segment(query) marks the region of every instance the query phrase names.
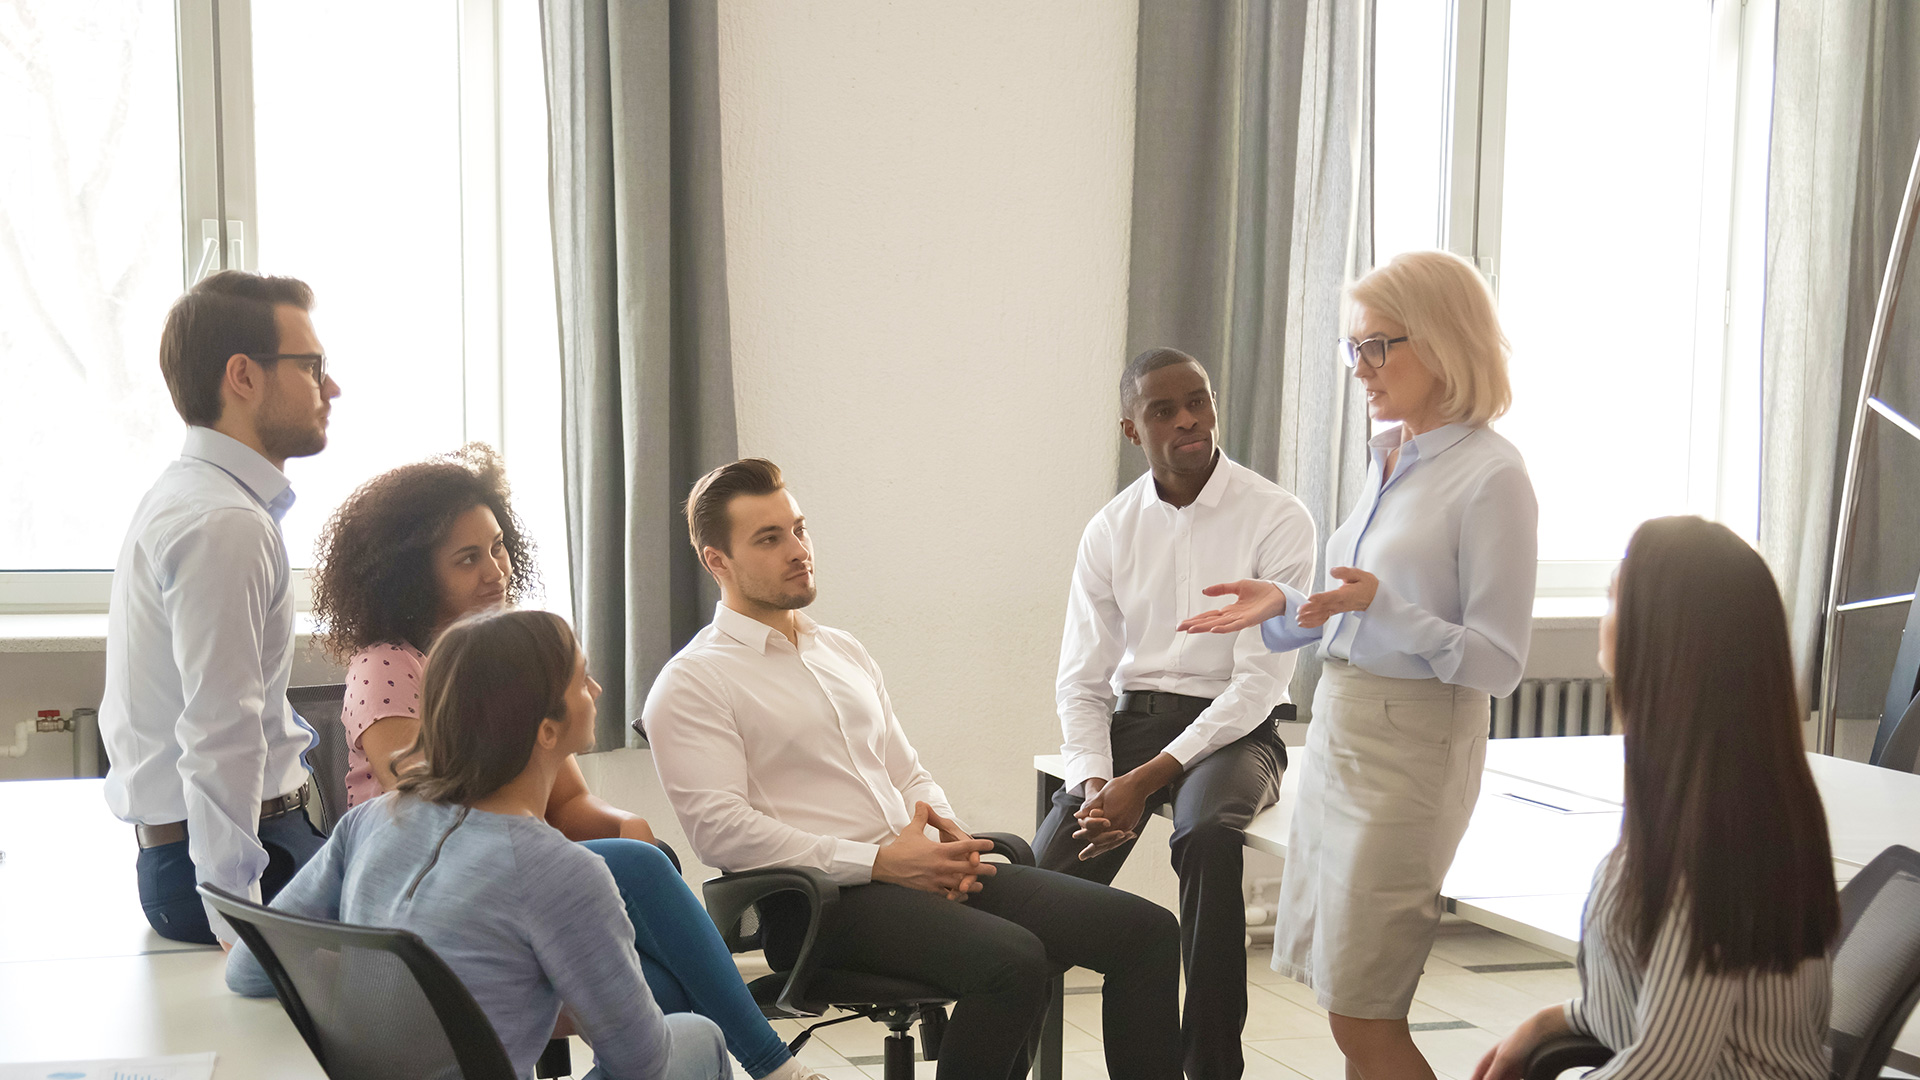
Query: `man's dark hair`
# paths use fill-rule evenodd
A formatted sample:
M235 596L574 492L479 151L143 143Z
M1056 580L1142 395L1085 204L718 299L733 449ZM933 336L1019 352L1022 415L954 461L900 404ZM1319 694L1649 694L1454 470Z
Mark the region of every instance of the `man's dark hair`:
M1120 400L1122 417L1130 417L1139 399L1140 380L1153 371L1180 364L1193 364L1205 368L1197 358L1178 349L1167 347L1155 347L1138 354L1127 365L1123 372L1120 383Z
M691 542L698 557L709 546L730 555L731 523L729 505L733 498L743 495L767 495L783 489L784 485L779 467L769 460L761 458L745 458L714 469L695 482L685 505Z
M178 414L190 425L210 426L219 420L222 410L221 388L228 359L236 353L271 354L279 352L279 335L274 313L275 305L288 304L307 312L313 305L312 289L299 279L263 275L227 269L207 276L182 295L170 309L164 326L160 348L160 365Z

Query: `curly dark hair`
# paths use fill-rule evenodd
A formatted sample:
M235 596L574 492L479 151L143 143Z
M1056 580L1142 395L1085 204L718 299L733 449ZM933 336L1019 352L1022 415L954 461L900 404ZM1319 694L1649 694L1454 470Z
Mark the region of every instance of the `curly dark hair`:
M358 651L380 643L406 643L425 653L431 647L439 609L438 585L430 563L433 550L444 541L457 517L477 505L487 505L498 521L513 569L504 602L511 607L539 591L533 545L511 505L510 491L499 454L484 443L474 442L457 451L388 471L360 486L337 509L320 535L312 577L318 643L335 662L345 663Z

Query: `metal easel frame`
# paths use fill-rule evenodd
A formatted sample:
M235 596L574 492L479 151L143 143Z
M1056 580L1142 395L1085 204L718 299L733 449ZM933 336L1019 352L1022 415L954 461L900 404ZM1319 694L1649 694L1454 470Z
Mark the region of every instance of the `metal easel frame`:
M1920 146L1916 151L1900 210L1877 303L1853 420L1836 529L1833 566L1823 634L1817 740L1820 753L1834 753L1838 691L1836 680L1841 618L1850 611L1914 602L1914 593L1846 602L1851 567L1850 550L1858 507L1861 463L1871 414L1876 414L1901 433L1920 440L1920 426L1877 398L1892 322L1916 232L1920 227Z

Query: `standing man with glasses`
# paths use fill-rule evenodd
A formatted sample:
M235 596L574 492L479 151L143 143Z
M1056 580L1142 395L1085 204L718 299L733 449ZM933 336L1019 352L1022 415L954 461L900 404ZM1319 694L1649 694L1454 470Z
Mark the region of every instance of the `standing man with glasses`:
M1101 509L1084 531L1072 580L1056 688L1067 775L1033 844L1042 867L1110 884L1130 852L1145 816L1167 801L1173 807L1172 862L1180 881L1180 924L1187 989L1183 1026L1184 1070L1192 1080L1231 1080L1242 1075L1241 1033L1247 1012L1243 870L1244 830L1252 817L1276 801L1287 758L1272 720L1284 715L1294 659L1269 652L1253 630L1239 637L1199 638L1175 632L1176 624L1210 606L1200 589L1218 579L1257 577L1304 587L1311 579L1317 542L1311 516L1295 496L1224 455L1217 445L1215 400L1206 372L1194 356L1159 347L1140 354L1124 369L1120 389L1122 432L1144 451L1151 470Z
M104 790L110 809L136 831L139 894L153 930L173 940L230 946L235 934L195 893L200 881L261 900L270 899L324 843L301 810L309 794L304 756L316 736L287 700L294 645L293 575L279 523L295 498L283 469L287 458L317 455L326 445L331 400L339 396L309 316L313 293L299 280L223 270L202 280L174 303L163 330L159 362L177 411L188 426L182 456L166 468L136 509L114 572L107 638L107 675L99 722L111 765Z

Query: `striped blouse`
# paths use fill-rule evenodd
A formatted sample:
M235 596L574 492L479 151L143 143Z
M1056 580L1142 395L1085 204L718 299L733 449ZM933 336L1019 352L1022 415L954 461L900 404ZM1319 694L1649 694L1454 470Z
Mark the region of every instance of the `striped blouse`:
M1793 973L1749 972L1727 975L1684 970L1690 934L1684 908L1677 907L1660 929L1644 969L1635 962L1629 942L1615 940L1611 922L1619 897L1618 851L1600 866L1586 909L1577 963L1582 993L1564 1006L1566 1021L1575 1032L1593 1037L1617 1052L1607 1065L1589 1074L1588 1080L1655 1078L1676 1080L1825 1080L1829 1070L1830 957L1808 958Z

